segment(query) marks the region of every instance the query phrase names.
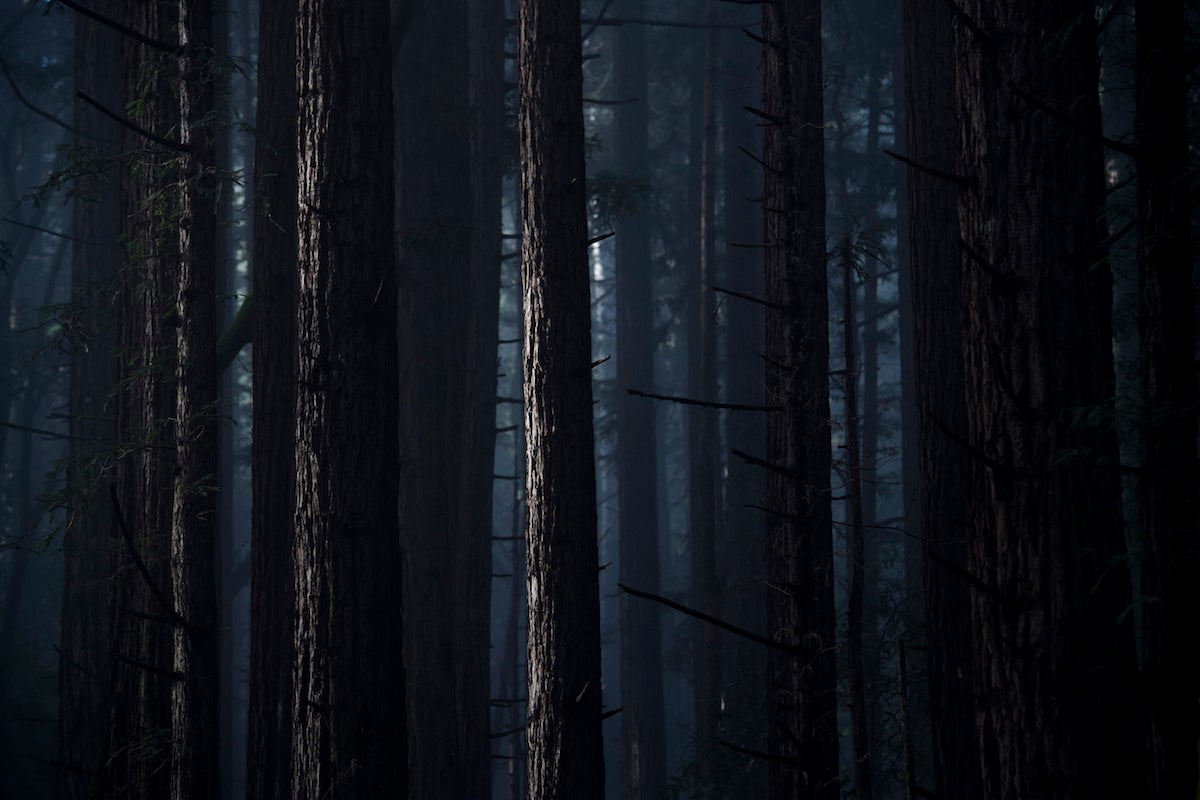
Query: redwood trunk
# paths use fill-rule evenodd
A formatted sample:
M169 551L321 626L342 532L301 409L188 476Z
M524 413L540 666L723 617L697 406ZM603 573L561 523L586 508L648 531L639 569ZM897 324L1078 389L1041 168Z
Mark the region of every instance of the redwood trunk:
M1145 784L1131 681L1135 660L1128 616L1131 594L1125 556L1115 434L1103 411L1114 395L1109 277L1103 253L1103 187L1093 4L1082 0L981 2L963 4L977 31L955 23L960 148L956 172L964 178L958 196L966 327L962 332L967 426L961 445L969 451L972 481L968 507L977 739L981 748L982 797L1094 798L1144 796Z
M579 3L559 0L520 0L519 56L524 322L524 392L527 463L528 714L527 719L529 797L533 800L587 800L604 796L598 566L593 447L589 293Z
M399 472L397 413L396 276L393 253L392 127L388 5L386 0L324 2L301 0L297 13L298 99L298 325L297 329L295 566L296 614L293 716L292 794L297 798L407 796L404 676L401 654L401 571L397 509Z
M249 715L247 739L247 795L250 800L291 798L292 713L295 605L295 587L291 556L294 527L297 268L296 125L297 121L295 0L262 0L259 17L258 94L254 161L255 173L252 346L254 355L253 402Z
M768 796L774 800L830 800L838 796L836 660L830 484L831 456L828 385L828 310L824 223L825 201L820 6L815 0L798 0L763 6L765 139L763 158L767 165L764 204L766 255L766 403L786 410L767 414L766 478L768 629L773 639L800 650L796 654L773 648L768 655L768 750L773 757L768 780Z

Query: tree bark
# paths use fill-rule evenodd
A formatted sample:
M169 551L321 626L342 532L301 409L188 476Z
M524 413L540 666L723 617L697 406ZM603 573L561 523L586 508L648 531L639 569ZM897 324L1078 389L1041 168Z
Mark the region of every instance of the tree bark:
M905 438L906 454L911 443L920 473L919 495L906 518L918 520L923 543L923 560L906 559L906 572L923 574L934 792L942 797L979 797L981 792L972 687L971 621L967 572L967 479L971 466L968 451L958 443L965 438L966 418L961 338L965 322L955 184L925 170L907 168L911 312L911 334L912 367L905 379L912 385L916 439ZM907 156L916 164L953 175L957 142L954 84L953 26L950 8L941 0L904 0L904 42Z
M401 647L401 570L397 510L399 471L397 409L396 279L392 241L393 220L392 133L388 5L386 0L321 2L301 0L297 12L298 101L298 325L297 329L295 566L296 602L292 778L292 796L314 800L332 795L345 798L407 795L405 694Z
M988 3L972 0L956 23L956 95L960 128L958 213L963 241L961 266L968 325L962 333L967 427L961 445L970 451L972 483L968 507L977 737L980 746L983 797L1092 798L1144 796L1147 787L1131 679L1135 668L1132 628L1125 613L1132 601L1125 553L1115 435L1104 410L1114 397L1110 281L1102 247L1103 185L1093 3L1080 1Z
M260 9L255 165L253 260L253 403L249 716L247 739L247 795L250 800L291 798L291 753L293 749L292 666L294 661L295 583L291 561L295 504L296 317L297 311L297 121L295 0L263 0Z
M490 743L487 736L491 529L477 527L476 438L494 437L495 384L480 388L493 415L485 419L476 412L475 369L495 361L495 349L475 351L478 332L463 322L474 318L471 236L472 216L467 2L416 0L407 4L403 40L397 43L393 74L396 100L396 217L400 295L399 319L401 454L405 464L422 465L401 483L400 502L405 569L406 649L410 726L414 733L409 739L410 789L416 797L485 797L490 788ZM489 268L498 271L495 252Z
M215 199L217 191L211 114L213 110L212 4L203 0L179 0L178 123L179 142L188 149L179 179L178 265L173 309L178 318L175 340L176 430L171 539L171 583L175 613L186 623L173 626L173 670L178 674L171 687L172 748L171 757L171 799L210 798L219 792L218 757L219 692L216 509L218 382L216 363L216 326Z
M178 314L171 313L177 300L179 249L179 198L173 183L179 177L170 165L177 154L125 127L123 150L137 165L123 174L121 206L123 249L117 298L119 366L115 404L117 417L114 510L117 552L111 598L111 634L107 739L100 795L157 800L170 796L174 628L178 627L172 594L171 557L177 402L175 381ZM180 107L177 98L178 62L171 56L124 38L124 96L141 98L131 121L160 137L178 127ZM127 3L123 20L125 26L158 41L179 41L177 3Z
M812 0L796 0L763 6L765 139L763 157L767 165L763 206L766 249L766 405L786 407L785 412L767 414L766 462L776 466L766 476L768 615L768 633L779 642L802 649L799 655L773 649L768 655L768 750L773 757L768 780L768 798L830 799L838 796L835 632L830 484L831 456L828 385L828 314L824 218L825 204L820 5Z
M848 556L850 581L848 604L847 639L849 691L855 796L863 800L870 800L873 795L871 740L868 700L864 667L864 625L875 623L864 619L864 598L866 578L865 560L866 554L860 432L858 414L858 365L855 344L856 340L854 266L849 235L843 243L843 324L846 442L847 459L845 464L849 552Z
M519 7L519 56L524 322L524 390L528 499L527 562L529 695L527 721L529 796L532 800L603 798L604 790L598 576L592 417L590 306L586 252L587 231L579 3L556 0L521 0Z
M1151 734L1153 787L1158 798L1194 798L1198 784L1197 739L1200 734L1200 683L1192 666L1196 655L1194 625L1200 614L1200 592L1195 583L1200 570L1200 487L1196 456L1197 400L1194 353L1195 327L1192 274L1191 199L1187 177L1189 168L1184 4L1180 2L1142 2L1135 5L1137 61L1136 82L1137 205L1138 209L1142 391L1142 436L1140 498L1146 558L1143 563L1144 663L1151 694Z
M657 445L655 404L625 395L623 389L653 387L655 345L650 244L651 224L646 203L640 206L620 221L616 239L617 344L618 430L617 468L619 492L620 574L624 583L658 593L660 581L659 535L657 511ZM657 607L620 594L622 718L621 795L630 800L647 800L664 796L667 784L666 744L663 703L661 616ZM650 174L648 121L649 113L645 27L629 25L617 29L615 48L615 97L637 99L615 107L613 125L617 163L629 181L648 181ZM618 12L634 18L644 15L644 0L627 0Z
M107 405L115 389L117 365L113 300L119 254L120 177L112 161L104 173L80 179L75 186L81 201L73 205L71 298L83 315L82 324L89 338L71 351L69 408L70 462L67 478L74 504L63 537L64 564L59 676L59 752L58 793L63 800L85 800L90 794L103 757L110 621L108 614L114 543L111 529L112 509L101 466L111 461L115 430L113 414ZM120 34L89 19L76 19L76 88L110 108L122 108ZM117 158L121 133L117 124L78 99L74 124L82 132L76 144L85 145L83 134L107 143L100 150L107 159ZM121 13L115 1L92 7L116 19Z

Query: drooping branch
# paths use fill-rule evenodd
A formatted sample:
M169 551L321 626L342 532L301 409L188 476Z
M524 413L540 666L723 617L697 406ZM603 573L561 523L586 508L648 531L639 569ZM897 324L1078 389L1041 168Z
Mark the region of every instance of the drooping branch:
M774 640L699 611L660 595L640 590L618 583L618 587L623 591L635 597L652 601L680 612L687 616L707 622L721 629L769 648L796 655L805 653L801 648L793 646Z
M732 411L769 412L780 412L786 409L781 406L773 406L705 401L676 395L666 395L648 392L632 388L626 388L626 394L628 395L698 407Z
M925 165L891 150L885 148L882 152L899 161L919 171L929 175L961 185L965 185L969 183L969 178Z
M129 553L149 590L174 623L191 634L192 630L187 622L177 611L154 579L145 562L138 551L122 511L115 484L110 484L109 488L111 501L113 505L114 520Z
M1008 85L1015 95L1036 109L1044 113L1084 136L1099 142L1107 148L1137 160L1141 158L1137 149L1121 142L1104 135L1099 131L1040 100L1020 87L1014 82L1010 81Z
M156 134L144 128L120 114L112 111L82 91L76 91L76 96L105 116L125 127L135 132L146 139L176 152L185 153L191 153L189 146Z
M732 454L742 459L749 464L761 467L777 474L790 477L791 473L790 469L784 466L778 465L764 459L749 454L735 448L731 450Z
M765 307L780 311L788 311L787 306L745 293L713 285L712 289L717 292L741 299L756 303Z
M73 0L56 0L62 5L78 13L118 32L138 42L161 52L171 54L176 53L179 48L173 45L154 39L126 26L118 21L87 8Z

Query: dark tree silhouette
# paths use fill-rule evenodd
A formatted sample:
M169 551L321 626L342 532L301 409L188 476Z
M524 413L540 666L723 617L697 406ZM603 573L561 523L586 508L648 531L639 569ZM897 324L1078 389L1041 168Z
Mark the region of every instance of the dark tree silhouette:
M765 173L764 207L766 298L766 403L786 410L767 414L766 482L768 621L770 637L798 652L773 649L768 654L768 746L772 761L767 788L771 799L814 800L838 797L836 660L830 482L828 308L825 251L825 202L820 4L812 0L763 6L764 69Z
M1135 3L1137 63L1136 110L1138 257L1141 292L1139 322L1142 376L1142 434L1140 500L1146 557L1143 567L1145 668L1152 691L1151 712L1152 781L1158 797L1193 797L1198 779L1197 739L1200 734L1200 683L1195 666L1195 621L1200 618L1200 476L1196 459L1197 409L1191 196L1189 185L1187 74L1185 66L1186 13L1182 2L1142 2Z
M971 484L968 500L974 687L983 797L1084 798L1143 796L1145 783L1132 683L1135 659L1128 609L1132 600L1125 556L1115 433L1107 420L1114 391L1110 283L1104 248L1102 169L1094 6L1084 0L964 2L956 19L956 94L960 147L956 167L966 325L962 333L967 428L957 444L969 451Z
M291 797L292 716L295 604L295 581L291 561L295 503L295 433L297 268L297 166L296 155L297 117L295 0L262 0L259 17L258 94L255 152L255 197L252 342L254 350L252 471L250 664L247 761L247 795L250 800Z
M967 496L963 484L971 468L969 452L960 444L967 428L960 338L964 323L960 251L956 203L957 185L953 179L957 136L954 99L953 24L950 8L941 0L905 0L904 27L907 153L913 165L907 168L911 278L913 372L906 378L915 393L917 440L905 439L906 455L910 445L918 455L920 478L920 531L923 537L923 569L910 558L907 565L924 573L925 620L935 792L943 797L978 797L980 793L971 668L969 584L967 577Z

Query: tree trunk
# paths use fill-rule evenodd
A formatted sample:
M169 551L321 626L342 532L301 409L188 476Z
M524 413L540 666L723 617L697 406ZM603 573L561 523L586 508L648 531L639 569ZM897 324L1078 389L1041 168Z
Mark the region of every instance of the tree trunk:
M475 411L474 371L482 362L495 363L495 350L474 352L472 331L463 322L474 318L471 248L472 213L467 9L465 0L409 2L403 39L398 43L393 75L396 101L396 209L400 287L401 452L404 463L418 465L401 485L400 503L405 564L406 661L409 684L409 752L411 792L416 797L484 797L490 788L490 743L487 736L491 529L477 529L476 473L472 464L477 437L494 437L495 383L483 389L494 416L484 420Z
M90 338L71 352L69 409L70 461L67 478L74 504L63 537L64 565L59 674L59 795L62 800L82 800L89 797L103 757L110 621L108 613L114 542L111 529L112 509L100 466L112 458L114 423L108 403L114 392L117 369L113 298L119 253L120 175L110 166L106 174L82 178L75 187L80 199L73 207L72 300L83 314L82 325ZM99 23L81 17L76 20L76 88L110 108L121 108L120 35ZM81 100L76 102L76 128L106 145L101 150L110 159L119 155L120 127ZM93 5L94 10L114 18L121 16L117 2Z
M100 794L157 800L170 796L173 662L174 608L170 567L177 403L175 382L178 315L170 313L177 301L179 249L179 199L171 183L178 178L169 164L178 154L126 127L122 152L136 154L135 167L123 175L121 207L123 249L117 301L119 370L115 405L117 417L114 507L117 552L111 601L112 644L109 676L107 749ZM125 97L143 98L131 117L136 124L161 137L178 128L180 107L177 99L178 61L173 57L125 38L123 56ZM124 25L155 40L178 42L178 5L169 3L131 3L125 5Z
M762 190L761 170L741 148L757 154L761 146L754 118L743 107L758 102L757 69L760 53L755 43L740 31L728 31L724 43L728 79L720 95L723 103L725 253L725 282L728 288L755 299L764 296L762 250L738 245L763 241L762 218L754 203ZM766 629L766 599L763 568L764 521L762 512L754 507L761 503L762 469L735 458L728 461L729 476L725 486L725 522L720 552L725 618L746 630ZM722 716L724 734L730 741L755 750L764 750L766 684L764 654L757 644L727 636L722 670L726 708ZM728 401L755 406L764 404L761 355L764 351L763 306L751 300L732 297L722 299L727 321L724 383ZM737 412L726 414L726 436L731 447L754 451L766 437L762 414ZM741 782L748 797L765 794L765 763L758 759L742 760Z
M300 798L406 796L407 779L399 537L397 511L399 471L397 409L396 287L393 250L392 101L389 63L389 17L387 0L320 2L301 0L297 12L298 100L298 259L300 277L297 327L295 571L297 608L293 714L292 794Z
M766 486L767 532L768 630L773 638L799 652L772 649L768 655L768 749L772 756L767 793L772 800L826 800L838 797L836 658L830 487L831 456L828 385L828 310L824 225L825 201L820 6L813 0L763 6L765 138L763 157L768 166L763 206L766 248L766 405L784 407L785 411L767 414Z
M1200 736L1200 684L1195 671L1195 622L1200 616L1200 544L1197 527L1200 522L1200 479L1196 460L1197 398L1194 355L1195 329L1192 276L1191 199L1187 177L1189 168L1184 4L1180 2L1142 2L1135 5L1137 60L1137 191L1139 235L1140 317L1143 405L1140 497L1146 558L1143 564L1144 662L1151 694L1151 738L1155 797L1195 798L1198 780L1196 739Z
M701 129L691 134L700 138L699 248L699 259L692 271L693 281L690 292L689 385L693 398L717 401L716 349L717 345L715 292L711 288L717 284L716 224L718 24L716 0L707 0L705 5L706 29L702 89ZM719 616L721 598L716 569L716 548L721 504L716 475L720 465L718 417L713 409L693 407L689 409L689 512L691 532L691 584L692 606L712 616ZM720 771L714 768L715 748L718 742L721 701L719 630L703 620L694 619L691 628L695 754L698 782L692 796L720 796Z
M956 23L956 74L960 148L956 174L964 176L958 196L967 325L962 334L968 424L961 445L970 452L972 484L968 506L977 736L981 752L983 797L1092 798L1145 796L1146 785L1131 681L1135 660L1127 611L1132 597L1125 560L1116 439L1105 409L1114 396L1109 276L1104 257L1102 170L1093 4L1082 0L982 2L972 0Z
M178 263L174 304L176 319L176 443L171 532L171 583L175 613L183 620L173 627L173 670L177 675L171 686L172 749L171 762L171 800L212 797L219 793L218 758L219 691L216 509L218 382L216 363L216 326L215 199L218 187L214 173L211 3L198 0L179 0L179 96L178 127L180 143L188 149L179 178Z
M925 624L935 791L941 797L980 797L972 676L971 624L967 571L967 479L971 466L968 452L959 442L965 438L966 422L961 336L965 324L955 183L925 170L954 174L957 142L951 12L942 0L904 0L904 16L907 156L924 169L907 169L911 306L911 331L912 367L905 379L912 386L916 417L916 441L905 438L906 453L910 443L919 464L920 492L906 517L918 520L924 543L924 561L906 560L906 574L924 573Z
M520 0L519 56L524 322L524 391L528 498L527 561L529 697L527 723L530 800L585 800L604 797L598 567L593 442L586 205L579 3L556 0Z
M864 670L864 624L873 624L874 620L864 620L865 566L866 549L865 542L861 452L858 412L858 367L855 344L856 337L854 267L850 238L848 234L843 244L843 326L846 439L845 446L847 457L845 464L849 553L848 557L849 587L847 634L849 693L853 757L853 772L855 796L861 800L871 800L873 783L869 707Z
M623 394L626 388L650 389L654 384L655 333L650 244L651 229L649 209L642 205L620 221L616 239L618 441L617 466L619 492L620 576L625 584L657 593L660 585L656 426L656 410L651 402ZM667 786L660 615L658 608L621 593L621 676L622 797L632 800L649 800L663 797ZM615 107L613 126L617 164L629 181L648 181L650 174L648 123L649 107L646 59L646 29L638 24L618 27L615 48L615 97L637 99ZM616 12L635 19L644 15L645 0L628 0Z
M247 738L247 797L251 800L291 798L292 711L294 646L295 586L291 560L295 503L295 434L297 273L297 168L296 155L297 125L295 0L264 0L260 5L253 253L253 402L249 715Z

